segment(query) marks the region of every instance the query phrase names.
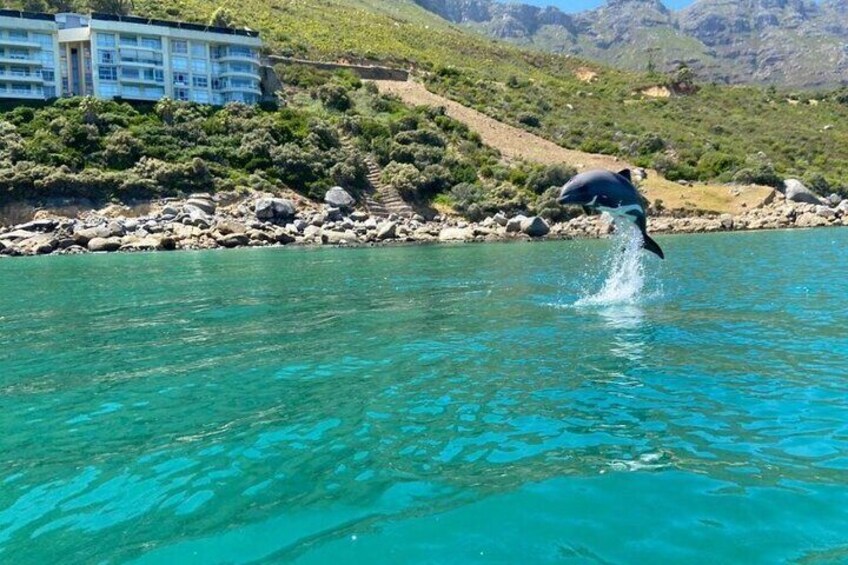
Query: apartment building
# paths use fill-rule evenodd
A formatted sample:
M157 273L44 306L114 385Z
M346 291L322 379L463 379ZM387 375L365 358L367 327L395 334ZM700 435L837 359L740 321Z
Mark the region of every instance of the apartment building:
M62 92L66 95L92 95L96 97L154 101L164 97L201 103L224 104L230 102L256 103L261 99L260 37L252 31L133 17L96 14L85 16L78 14L60 14L56 16L60 49Z
M58 96L57 81L60 60L56 20L51 15L8 10L0 10L0 99L46 99Z

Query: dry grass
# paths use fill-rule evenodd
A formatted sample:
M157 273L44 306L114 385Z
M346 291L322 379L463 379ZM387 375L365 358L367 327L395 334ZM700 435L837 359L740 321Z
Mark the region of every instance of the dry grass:
M496 120L463 105L429 91L418 82L375 81L381 93L398 95L405 103L412 105L443 106L449 116L464 123L479 134L484 143L499 150L505 160L525 160L545 164L565 164L575 167L578 171L599 168L611 170L618 170L632 166L614 156L594 154L564 148L548 140L521 129ZM774 189L759 186L737 187L696 183L691 186L684 186L664 178L652 169L640 188L651 203L661 199L664 207L671 210L683 210L693 212L736 213L760 206L772 193Z

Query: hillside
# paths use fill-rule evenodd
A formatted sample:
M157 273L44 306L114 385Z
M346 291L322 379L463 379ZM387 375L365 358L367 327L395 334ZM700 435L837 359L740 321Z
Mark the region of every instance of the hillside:
M848 108L830 96L816 95L816 99L756 88L729 88L706 86L695 95L656 100L638 93L664 79L588 65L578 59L525 50L479 37L421 8L411 0L245 0L234 14L236 22L261 30L273 50L330 59L361 58L408 65L430 75L430 87L500 120L525 127L565 147L616 155L659 170L673 179L729 180L739 173L741 180L771 181L788 176L808 177L822 191L842 186L848 177ZM136 8L144 14L205 20L219 5L211 0L185 0L166 4L157 0L139 0ZM598 75L588 83L580 70L588 67Z
M566 14L555 8L543 8L517 3L504 4L495 0L415 0L422 6L448 20L492 37L553 52L573 54L625 68L644 71L651 67L661 70L673 69L682 63L689 65L702 80L734 84L747 83L774 84L789 87L828 87L845 84L848 67L848 11L844 2L837 0L700 0L680 12L669 11L660 0L610 0L601 8L577 14Z
M416 82L379 81L378 86L381 92L397 96L409 105L418 106L444 107L448 116L465 124L472 130L478 133L485 144L498 150L507 161L527 161L550 166L566 165L580 171L596 168L617 169L633 166L616 158L566 149L533 134L490 118L481 113L431 92ZM759 186L733 187L699 183L685 187L661 177L654 171L649 171L648 178L640 182L639 189L650 202L660 201L668 209L692 212L701 211L736 214L762 205L774 191L770 188Z
M705 86L686 96L672 95L664 86L668 78L610 69L573 58L534 51L487 39L442 19L409 0L245 0L230 10L235 23L261 30L270 51L325 59L370 60L412 67L429 89L507 124L524 129L565 148L613 156L636 165L655 169L671 180L778 184L785 177L802 177L819 192L843 191L848 171L848 98L837 94L795 95L752 87ZM181 0L174 2L138 0L135 11L145 15L206 21L220 5L210 0ZM438 182L446 190L452 182L473 181L485 192L507 184L527 189L527 172L514 174L488 165L479 167L476 181L466 171ZM362 114L362 104L340 111L314 108L307 101L302 120L316 111L321 119L342 125ZM228 179L251 172L240 163L233 170L226 162L220 174ZM281 67L282 78L288 85L299 80L291 68ZM332 179L326 176L316 180L318 190L304 184L303 190L317 192ZM68 167L87 167L86 160L69 159ZM379 138L367 142L383 152ZM378 136L384 139L391 133L381 130ZM99 140L92 149L102 150Z

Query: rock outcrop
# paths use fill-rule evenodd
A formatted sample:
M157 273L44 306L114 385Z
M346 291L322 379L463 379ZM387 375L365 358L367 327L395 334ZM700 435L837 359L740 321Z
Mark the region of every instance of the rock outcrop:
M421 6L452 22L474 28L491 36L556 52L575 54L587 58L644 71L649 61L660 71L675 69L681 63L686 63L703 80L737 83L771 83L801 87L835 86L843 83L848 67L848 51L844 48L848 35L848 11L843 0L701 0L678 12L669 11L660 0L609 0L599 8L576 14L567 14L556 8L542 8L522 3L502 3L495 0L414 0Z
M350 212L309 202L267 197L245 196L226 206L213 199L215 214L207 214L193 203L172 201L152 203L150 214L135 218L118 216L113 209L86 213L77 218L51 217L0 229L0 257L98 252L126 252L298 245L324 245L349 246L441 242L457 243L502 240L566 239L607 236L614 229L605 216L580 216L565 222L550 224L540 217L498 213L477 223L458 218L437 216L430 220L393 214L386 218L372 216L360 210ZM649 232L654 233L686 233L802 227L848 226L848 199L818 199L813 202L799 202L780 198L736 216L728 214L681 217L667 215L649 217ZM792 182L787 182L788 194L796 188ZM203 222L197 223L197 213L203 214Z

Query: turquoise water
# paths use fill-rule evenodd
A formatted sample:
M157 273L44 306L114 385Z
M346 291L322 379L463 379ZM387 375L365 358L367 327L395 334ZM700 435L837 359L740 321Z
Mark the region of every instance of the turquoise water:
M665 263L646 256L628 284L642 288L624 303L586 299L605 282L612 243L596 241L339 250L267 250L39 258L0 261L0 563L490 562L669 562L848 562L848 228L807 231L664 237Z

